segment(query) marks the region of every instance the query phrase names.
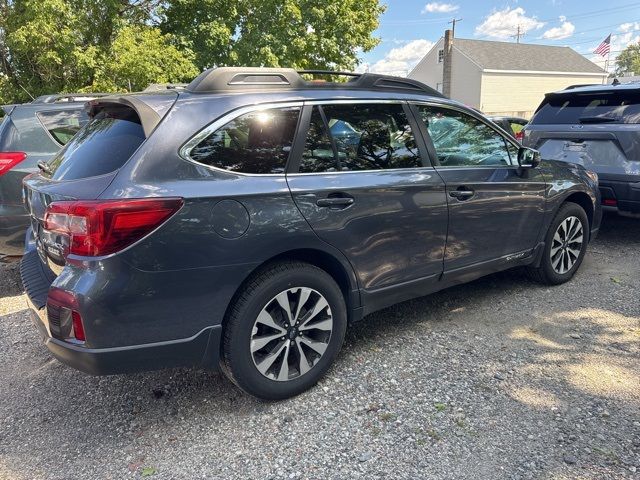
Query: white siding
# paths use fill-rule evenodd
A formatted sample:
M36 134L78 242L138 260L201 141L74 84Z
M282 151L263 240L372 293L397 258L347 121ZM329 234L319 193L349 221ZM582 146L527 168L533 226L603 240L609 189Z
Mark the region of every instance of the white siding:
M561 90L570 85L581 84L594 84L602 83L602 77L576 74L563 75L538 73L486 73L482 73L480 109L485 113L495 115L520 116L529 119L543 99L545 93Z
M452 75L451 98L473 108L479 108L481 101L481 86L482 72L479 66L471 61L467 56L455 48L455 39L452 54Z
M444 40L441 38L436 44L414 68L407 77L413 79L420 81L433 88L442 91L443 63L438 63L438 51L444 47Z

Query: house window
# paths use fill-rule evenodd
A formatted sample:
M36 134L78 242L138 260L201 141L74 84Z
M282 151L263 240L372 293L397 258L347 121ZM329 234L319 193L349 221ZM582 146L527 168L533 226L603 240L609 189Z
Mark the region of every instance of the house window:
M443 63L444 57L444 49L439 49L438 52L438 63Z

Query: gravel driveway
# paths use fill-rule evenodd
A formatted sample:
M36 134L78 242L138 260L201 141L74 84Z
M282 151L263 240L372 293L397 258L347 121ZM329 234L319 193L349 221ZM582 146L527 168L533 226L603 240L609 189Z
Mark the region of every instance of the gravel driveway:
M351 329L336 365L316 388L292 400L268 404L244 396L220 375L203 371L173 370L126 376L92 378L52 361L26 316L16 264L0 265L0 425L0 479L115 479L148 477L163 479L226 478L279 478L570 479L640 478L640 221L607 216L599 239L592 245L581 271L571 283L550 289L530 282L518 271L499 274L376 313Z

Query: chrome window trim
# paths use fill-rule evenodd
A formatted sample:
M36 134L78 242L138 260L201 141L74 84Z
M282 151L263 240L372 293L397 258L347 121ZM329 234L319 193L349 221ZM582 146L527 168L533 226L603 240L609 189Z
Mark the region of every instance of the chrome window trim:
M256 176L261 177L284 177L287 172L272 174L248 173L229 170L222 168L204 164L193 159L190 155L192 150L203 140L210 135L230 122L243 115L263 110L281 108L300 108L299 117L304 105L303 101L289 102L276 103L254 104L238 108L221 116L206 126L183 144L178 153L181 158L200 167L204 167L216 171L231 175L236 175L252 177ZM295 133L293 140L295 142Z

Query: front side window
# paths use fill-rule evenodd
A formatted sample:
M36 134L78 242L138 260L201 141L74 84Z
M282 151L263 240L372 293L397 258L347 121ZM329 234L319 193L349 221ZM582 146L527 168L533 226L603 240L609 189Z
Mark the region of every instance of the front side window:
M423 167L414 136L402 105L398 104L330 104L314 108L300 171L305 172L356 171Z
M258 110L239 116L208 136L193 148L189 154L191 159L202 164L230 171L254 174L279 174L284 172L293 141L300 111L300 107L289 107Z
M40 122L58 144L65 145L84 125L88 123L89 119L88 115L83 108L75 110L68 110L46 111L37 112L37 116Z
M435 148L441 167L472 166L505 166L517 164L517 159L510 156L505 139L496 131L470 115L456 110L446 108L430 106L418 106L420 117L425 124Z

